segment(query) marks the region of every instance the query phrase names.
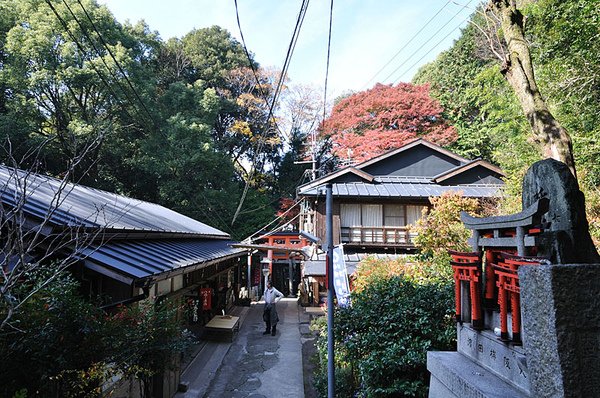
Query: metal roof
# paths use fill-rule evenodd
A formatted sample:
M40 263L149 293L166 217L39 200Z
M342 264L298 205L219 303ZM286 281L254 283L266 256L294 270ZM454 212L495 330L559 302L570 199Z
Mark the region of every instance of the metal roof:
M41 219L48 217L53 224L61 226L99 228L106 230L179 233L228 239L229 234L159 205L76 184L66 183L58 179L11 168L0 166L0 197L3 203L9 206L16 206L24 197L23 212L29 216Z
M247 250L232 248L233 241L216 239L172 239L168 240L118 240L100 245L93 245L80 250L78 254L85 262L85 266L113 278L129 284L136 280L158 280L167 278L180 273L188 272L205 267L215 262L245 254Z
M366 197L389 198L423 198L436 197L447 191L460 191L466 197L480 198L491 197L498 197L502 185L440 185L423 180L403 181L399 178L398 181L392 182L369 183L363 182L334 183L332 187L333 196L338 197ZM325 195L322 191L323 187L321 186L298 192L300 195L309 196L316 196ZM383 181L392 181L387 178Z

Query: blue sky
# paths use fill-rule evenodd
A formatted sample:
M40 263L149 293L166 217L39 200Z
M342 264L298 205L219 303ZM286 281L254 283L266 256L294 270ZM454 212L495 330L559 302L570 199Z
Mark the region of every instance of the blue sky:
M419 66L434 59L442 51L450 47L466 23L466 19L473 11L479 0L334 0L328 99L352 90L357 91L372 87L375 82L391 83L410 81ZM106 4L118 20L135 22L144 19L152 30L158 31L163 39L183 36L192 29L218 25L228 30L236 38L240 40L233 0L97 0L101 4ZM238 0L240 20L247 46L261 66L281 69L302 1L280 0ZM289 69L290 84L307 84L323 88L325 76L330 0L313 0L309 6ZM425 24L436 14L435 18L424 28Z

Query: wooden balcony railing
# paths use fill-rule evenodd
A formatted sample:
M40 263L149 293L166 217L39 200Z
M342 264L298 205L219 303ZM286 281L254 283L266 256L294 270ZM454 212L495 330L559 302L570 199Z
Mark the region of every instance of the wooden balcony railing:
M358 227L341 227L341 239L342 243L352 244L373 245L387 245L412 246L414 237L416 236L416 233L410 232L408 226L400 227L392 227L388 226L376 227L369 227L362 226Z

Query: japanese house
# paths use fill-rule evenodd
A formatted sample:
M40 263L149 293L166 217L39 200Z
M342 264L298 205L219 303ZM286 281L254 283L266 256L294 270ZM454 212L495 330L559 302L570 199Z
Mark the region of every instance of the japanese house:
M305 199L301 211L299 229L314 235L324 242L326 238L326 210L325 205L326 185L331 183L333 198L333 245L343 244L349 274L359 259L372 254L393 258L401 254L415 251L414 239L417 234L410 228L422 216L423 210L431 206L429 197L437 197L448 191L461 192L463 196L477 199L494 198L498 196L503 185L503 173L499 168L481 159L469 160L424 139L417 139L399 148L353 166L346 167L298 187L297 192L298 196ZM324 255L318 255L304 262L302 273L304 283L316 299L324 287L325 269Z
M80 282L85 293L92 297L104 297L106 310L120 304L126 305L137 301L166 299L177 300L190 306L179 314L191 324L200 324L212 315L232 306L240 286L244 286L246 276L240 264L246 250L231 247L233 242L228 234L159 205L21 170L0 166L0 210L3 232L0 262L8 272L18 258L4 232L9 225L19 225L23 240L32 239L37 232L39 244L28 255L28 259L70 257L69 268ZM161 387L165 396L171 396L178 382L178 374L173 374Z
M356 165L344 168L298 187L298 196L306 199L300 219L300 229L325 240L325 184L332 184L333 200L333 226L334 244L345 243L347 250L403 252L414 249L414 233L409 229L422 215L423 209L430 206L429 198L439 196L446 191L462 192L463 196L480 199L497 197L502 186L503 173L499 168L483 160L469 160L424 139L418 139L401 147Z

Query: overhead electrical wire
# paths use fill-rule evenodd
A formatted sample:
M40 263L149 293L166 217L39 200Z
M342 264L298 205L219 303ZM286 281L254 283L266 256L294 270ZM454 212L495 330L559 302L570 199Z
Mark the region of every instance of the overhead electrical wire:
M121 90L125 95L130 105L132 105L136 112L139 114L137 107L133 106L133 102L127 90L123 86L117 77L113 72L111 67L107 63L103 56L102 52L96 47L96 45L86 31L83 25L79 20L66 1L62 0L63 3L72 16L75 21L81 29L82 33L87 39L90 44L96 52L98 56L106 68L108 72L112 77ZM78 40L72 34L71 37L75 42L78 47L82 52L84 51ZM108 87L116 97L116 93L113 92L111 86ZM97 73L100 77L99 71L94 67ZM93 66L93 61L89 63ZM67 33L71 34L70 29ZM68 30L68 29L64 24L63 26ZM129 113L127 114L133 119Z
M449 19L446 23L441 26L418 48L411 54L382 81L388 80L393 75L401 68L409 62L421 49L435 37L451 22L461 13L472 0L468 0L467 4L463 5L461 9ZM453 32L459 27L455 28L434 46L433 48L437 47L437 46ZM425 57L421 57L422 60ZM464 21L460 23L462 24Z
M277 221L281 219L289 212L294 208L305 200L305 198L300 198L295 202L284 212L271 221L267 224L262 227L257 231L246 238L242 241L251 241L251 239L257 235L266 228L270 226L276 222Z
M462 6L460 10L456 13L444 24L423 43L407 58L383 80L385 82L393 75L403 66L407 64L421 49L435 37L451 22L461 13L472 0L469 0L466 4ZM450 35L448 34L439 42L433 47L435 48L442 41ZM458 28L454 28L450 33L454 32Z
M133 85L130 80L126 73L118 61L110 48L100 32L97 28L93 20L83 5L80 0L77 1L90 23L93 29L96 33L100 41L119 70L122 76L135 96L145 112L158 130L158 125L152 113L148 109L138 92ZM63 2L69 10L75 19L82 29L82 32L86 32L81 24L77 19L75 15L66 2L66 0L63 0ZM88 37L87 33L83 33Z
M457 26L447 34L439 41L427 52L420 58L407 68L395 79L394 83L398 83L402 77L414 67L435 49L447 38L454 32L461 27L463 23L467 21L470 17L467 17Z
M329 72L330 58L330 54L332 31L332 27L333 5L335 1L331 0L330 5L330 12L329 25L328 36L327 51L326 68L325 77L324 98L323 121L325 118L327 95L327 85ZM253 234L246 238L245 241L250 240L259 233L274 223L281 218L299 204L303 202L306 198L301 198L295 202L292 206L279 216ZM299 214L292 219L293 220L297 218L301 215ZM276 229L270 232L271 233L277 231L277 227ZM304 17L302 15L302 20Z
M303 0L298 16L292 37L290 41L284 63L272 100L270 104L266 96L263 96L269 108L269 112L267 118L267 124L271 119L277 102L291 59L309 3L309 0ZM250 166L250 170L240 200L230 224L233 225L239 215L249 188L250 183L256 170L254 166L257 157L264 145L264 141L259 139L258 140L257 148L254 152ZM253 62L248 51L240 21L239 14L239 10L237 0L234 1L237 22L243 47L252 69L257 83L260 88L260 82L253 66ZM280 133L282 132L278 129Z
M324 92L323 115L323 122L326 116L327 98L327 89L329 72L330 60L331 41L332 33L332 29L333 7L335 1L331 0L330 5L329 27L328 32L327 50L326 65L325 77L324 88Z
M75 44L82 54L86 54L86 51L78 40L70 30L67 23L60 15L56 9L53 5L50 0L46 0L46 4L50 7L54 14L68 34L71 39ZM92 68L109 91L117 101L125 113L133 120L134 118L124 106L121 101L119 97L115 92L112 87L107 81L105 77L96 66L93 62L89 62Z
M448 0L421 28L395 53L393 57L374 74L362 87L362 90L366 89L371 82L392 62L393 62L400 53L413 42L416 37L441 13L452 0Z

